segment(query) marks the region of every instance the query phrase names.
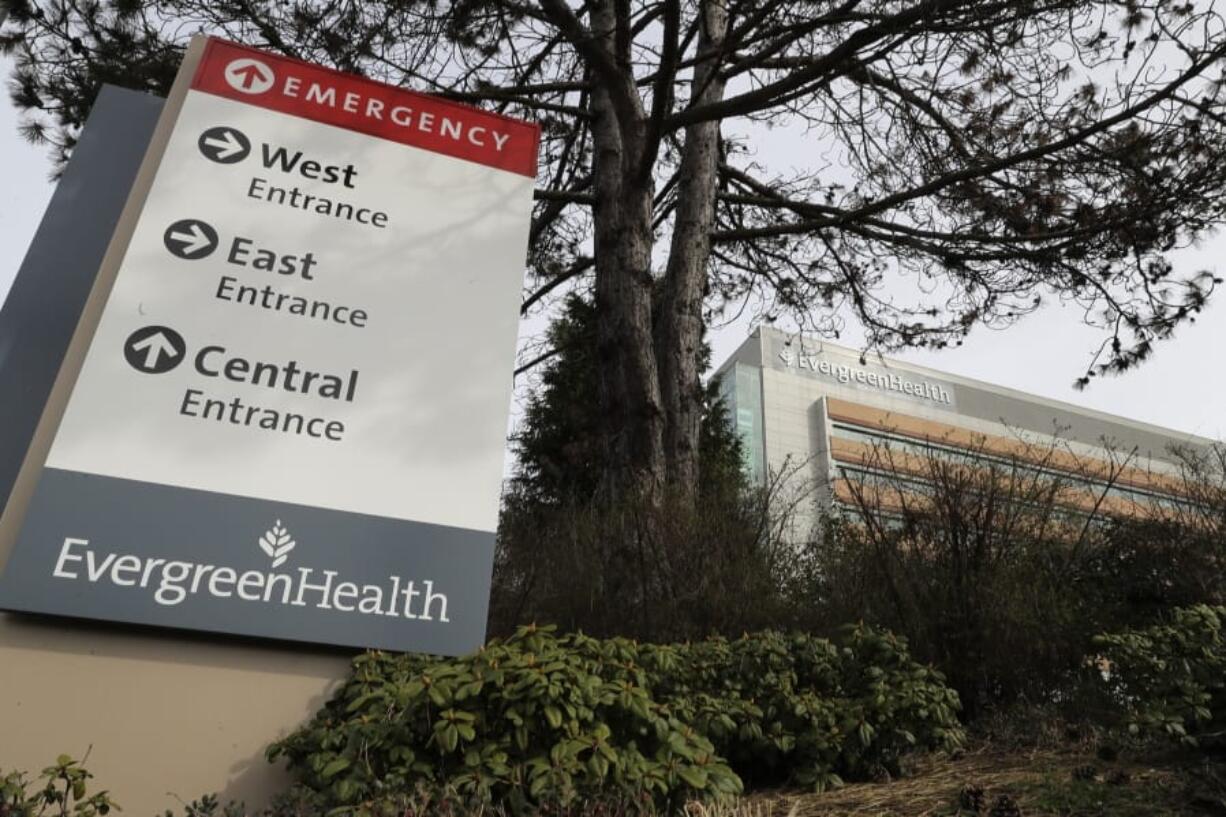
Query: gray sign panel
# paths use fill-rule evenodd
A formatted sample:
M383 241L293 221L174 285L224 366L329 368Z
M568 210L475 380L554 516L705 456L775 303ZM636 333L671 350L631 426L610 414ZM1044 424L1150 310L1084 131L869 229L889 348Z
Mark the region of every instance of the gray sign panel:
M483 642L494 537L489 533L220 494L46 468L27 514L22 546L14 552L0 582L0 596L6 609L304 641L365 646L449 654L471 650Z
M102 260L163 105L161 98L104 85L0 312L0 379L5 395L0 404L0 509L6 503Z

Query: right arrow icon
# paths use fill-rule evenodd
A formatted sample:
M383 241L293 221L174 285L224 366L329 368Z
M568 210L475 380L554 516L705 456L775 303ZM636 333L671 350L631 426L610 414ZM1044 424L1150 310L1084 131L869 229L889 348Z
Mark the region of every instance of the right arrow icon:
M164 245L175 256L189 260L194 260L206 257L216 249L219 240L216 230L206 222L196 219L184 219L172 223L164 233Z
M124 344L124 355L129 365L141 372L156 374L164 373L176 367L184 358L186 351L186 344L182 336L174 330L164 326L147 326L132 333Z
M250 141L242 132L230 127L221 126L207 129L201 135L198 141L198 148L205 157L215 162L226 164L232 164L243 160L250 153Z

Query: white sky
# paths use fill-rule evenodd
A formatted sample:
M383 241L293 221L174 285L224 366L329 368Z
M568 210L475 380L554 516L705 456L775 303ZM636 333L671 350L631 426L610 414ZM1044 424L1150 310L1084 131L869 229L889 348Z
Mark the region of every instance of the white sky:
M1212 438L1226 438L1226 378L1222 374L1222 359L1226 354L1226 290L1220 292L1196 324L1184 327L1173 340L1158 346L1152 358L1138 370L1107 380L1097 378L1084 393L1071 388L1100 340L1097 333L1080 325L1077 309L1050 306L1005 331L975 330L962 348L937 352L909 352L902 358L965 376ZM5 95L0 101L0 298L5 297L54 188L47 180L50 168L46 150L23 142L16 132L18 117ZM1188 268L1206 268L1223 274L1226 236L1220 236L1200 248L1181 255ZM746 336L750 327L743 322L718 331L712 338L715 362L721 362ZM852 331L839 342L854 346L858 336ZM8 64L0 60L0 71L7 80ZM535 321L529 332L539 331L540 323Z

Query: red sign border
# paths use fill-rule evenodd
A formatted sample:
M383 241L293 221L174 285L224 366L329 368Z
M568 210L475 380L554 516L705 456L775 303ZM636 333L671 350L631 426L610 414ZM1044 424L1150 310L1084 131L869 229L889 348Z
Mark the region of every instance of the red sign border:
M386 140L535 178L537 170L541 125L442 97L408 89L209 35L190 84L190 89ZM355 85L378 90L372 97L381 98L390 95L415 101L417 109L433 111L443 108L462 114L469 119L475 118L505 123L517 143L511 153L505 156L475 150L465 143L425 138L415 129L405 127L403 135L416 137L412 139L392 137L401 130L393 131L385 124L382 128L358 115L340 112L330 118L311 114L305 104L268 104L283 97L263 95L245 95L233 90L209 74L218 70L219 51L240 51L270 63L297 66L304 73L322 73L335 78L338 87ZM525 138L531 147L522 145Z

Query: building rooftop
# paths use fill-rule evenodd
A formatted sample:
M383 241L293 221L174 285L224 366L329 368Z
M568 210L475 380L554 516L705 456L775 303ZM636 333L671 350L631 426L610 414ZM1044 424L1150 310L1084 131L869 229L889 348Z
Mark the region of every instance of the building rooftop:
M1091 445L1108 445L1161 459L1173 444L1202 449L1215 444L1211 439L940 370L843 346L821 339L764 326L756 330L717 368L717 378L736 363L825 384L830 396L862 402L903 413L959 424L980 422L995 423L1044 434L1052 434Z

